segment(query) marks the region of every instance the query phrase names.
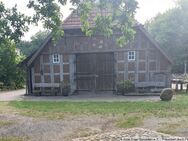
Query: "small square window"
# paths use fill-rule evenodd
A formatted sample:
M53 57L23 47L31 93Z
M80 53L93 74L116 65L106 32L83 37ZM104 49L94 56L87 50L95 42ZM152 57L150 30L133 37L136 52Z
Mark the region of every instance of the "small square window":
M136 52L134 51L129 51L128 54L128 61L135 61L136 59Z
M53 63L60 63L60 55L58 54L53 54Z

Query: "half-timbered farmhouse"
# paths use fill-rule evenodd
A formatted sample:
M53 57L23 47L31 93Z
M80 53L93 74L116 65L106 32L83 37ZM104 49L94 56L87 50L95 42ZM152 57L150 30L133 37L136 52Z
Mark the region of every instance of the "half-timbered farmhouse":
M56 45L53 44L51 35L49 35L39 49L37 50L25 60L25 65L27 69L27 94L33 94L38 92L43 93L47 90L51 90L51 94L60 88L61 83L70 85L72 93L76 91L112 91L116 90L116 84L125 80L131 80L137 88L148 87L158 87L162 88L166 87L170 87L171 65L171 61L155 41L151 37L141 24L135 25L136 34L134 41L121 48L117 45L116 38L117 35L115 34L109 38L107 38L101 35L94 35L91 37L86 36L81 31L81 24L80 19L76 12L74 12L63 22L63 28L65 32L64 36L60 39ZM96 13L96 11L91 14L91 19Z

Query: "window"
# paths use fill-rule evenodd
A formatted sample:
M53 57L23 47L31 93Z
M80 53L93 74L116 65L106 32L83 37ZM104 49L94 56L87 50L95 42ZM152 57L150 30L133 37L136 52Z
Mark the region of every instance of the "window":
M53 54L53 63L60 63L60 55L58 54Z
M136 57L136 52L134 51L129 51L128 54L128 61L135 61Z

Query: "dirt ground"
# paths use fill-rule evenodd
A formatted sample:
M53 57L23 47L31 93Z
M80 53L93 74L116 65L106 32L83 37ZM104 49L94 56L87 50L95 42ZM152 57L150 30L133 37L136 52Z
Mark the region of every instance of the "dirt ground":
M24 140L39 141L57 141L61 140L65 141L69 141L76 138L88 136L93 135L100 133L110 132L113 131L121 129L116 126L116 121L119 117L112 116L106 117L97 115L93 116L89 115L71 117L59 120L41 119L27 117L15 114L14 115L6 114L0 114L0 137L20 137L24 139ZM177 125L179 121L180 122L185 122L183 121L187 119L178 119L174 118L170 119L150 117L147 117L139 127L140 128L150 129L154 131L159 131L163 129L164 126L167 131L169 129L166 127L167 123L171 123L171 125ZM184 137L188 136L188 127L181 128L181 131L178 127L173 130L177 132L172 134L180 136ZM2 126L1 122L8 123L3 125Z
M0 137L23 137L30 140L37 141L58 141L63 139L64 140L70 140L73 138L75 138L90 135L103 132L106 131L115 129L114 125L113 125L115 118L109 117L110 118L105 118L98 116L87 116L73 117L68 119L60 120L38 119L31 118L18 115L8 115L1 114L0 117L0 121L4 121L6 123L12 123L1 127L0 125Z

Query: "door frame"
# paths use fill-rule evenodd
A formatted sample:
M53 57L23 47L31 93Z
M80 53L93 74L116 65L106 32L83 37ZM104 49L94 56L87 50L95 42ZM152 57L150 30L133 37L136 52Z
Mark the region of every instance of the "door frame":
M115 82L116 78L116 65L115 52L90 52L86 53L75 53L75 64L74 62L75 66L74 64L75 68L75 72L74 75L76 87L76 91L95 91L93 92L102 91L115 91L116 81ZM96 85L97 81L97 79L95 76L95 86L94 90L86 89L78 89L77 74L77 56L79 55L83 55L85 54L96 54L94 55L99 54L111 54L113 58L112 60L114 61L112 61L113 65L113 70L112 79L113 77L112 83L112 87L113 85L112 89L108 90L97 90L97 83ZM96 64L96 59L95 61L95 66ZM95 72L96 74L96 69Z

